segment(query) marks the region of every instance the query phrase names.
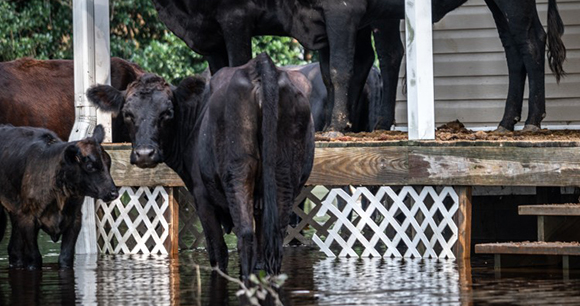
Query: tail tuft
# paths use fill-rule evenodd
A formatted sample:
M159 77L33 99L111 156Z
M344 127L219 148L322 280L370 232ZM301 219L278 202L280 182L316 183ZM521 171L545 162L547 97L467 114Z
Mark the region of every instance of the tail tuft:
M549 0L548 7L548 28L547 41L548 49L547 53L549 66L551 70L555 75L557 82L559 83L561 78L565 76L566 74L563 68L563 63L566 58L566 49L561 38L564 32L564 26L557 7L556 0Z

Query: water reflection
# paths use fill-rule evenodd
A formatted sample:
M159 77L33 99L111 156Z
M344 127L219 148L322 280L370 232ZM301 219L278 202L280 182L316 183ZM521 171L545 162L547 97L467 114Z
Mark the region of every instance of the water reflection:
M464 263L451 260L389 259L370 258L364 259L330 259L313 249L301 248L286 248L282 271L289 277L279 294L284 306L353 305L497 305L559 304L580 305L580 276L575 272L565 275L559 270L521 270L494 272L491 261L475 261L473 267L468 262ZM165 305L230 306L247 304L236 296L239 286L207 270L195 269L195 265L208 266L207 254L203 251L181 253L175 260L165 256L151 256L137 255L77 256L74 271L58 271L56 263L47 263L41 271L8 270L7 258L0 256L0 305ZM237 253L231 252L229 275L238 275ZM274 305L271 301L263 305Z
M24 306L35 305L75 305L76 297L74 271L60 271L55 270L50 273L43 271L13 270L4 270L0 288L0 305L20 305Z
M425 260L379 259L367 258L365 259L343 259L339 260L329 259L322 260L315 266L314 273L315 286L318 290L319 305L372 305L405 304L409 303L421 305L428 305L445 304L449 305L460 304L459 274L454 261L448 260Z

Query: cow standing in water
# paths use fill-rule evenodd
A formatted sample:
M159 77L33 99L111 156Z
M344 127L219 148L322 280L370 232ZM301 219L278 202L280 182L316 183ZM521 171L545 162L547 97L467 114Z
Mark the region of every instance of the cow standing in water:
M131 163L141 167L153 167L162 161L177 172L194 196L197 211L203 226L211 265L226 271L229 253L222 234L233 229L237 237L241 264L241 275L245 278L255 270L263 269L270 273L280 273L282 254L282 245L294 201L311 173L314 151L314 130L308 102L310 87L308 80L298 72L278 70L267 55L262 54L243 66L222 69L212 77L209 88L202 78L186 78L175 89L157 75L146 74L130 85L124 93L110 86L101 85L88 89L88 98L100 108L123 116L132 141Z
M5 209L9 214L12 226L12 231L8 248L10 268L38 269L42 266L42 260L37 241L38 233L41 228L50 235L56 243L62 234L61 252L59 258L60 268L72 268L74 261L74 249L81 226L82 215L81 208L86 195L106 201L110 201L118 197L118 191L109 173L111 159L101 146L104 136L104 129L100 125L95 128L94 135L79 141L63 142L51 131L41 128L0 126L0 203L0 241L4 234L6 223Z
M55 132L59 138L64 140L68 139L75 121L74 96L74 64L72 60L37 60L29 58L24 58L0 63L0 124L10 124L16 126L44 127ZM144 73L142 69L135 64L119 58L113 57L111 61L111 85L119 90L123 90L140 75ZM113 142L129 141L126 131L122 130L122 118L114 118L113 123Z

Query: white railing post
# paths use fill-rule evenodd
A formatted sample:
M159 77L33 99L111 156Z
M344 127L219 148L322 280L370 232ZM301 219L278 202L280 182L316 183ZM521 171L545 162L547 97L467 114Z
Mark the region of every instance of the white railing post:
M433 70L432 23L431 6L431 0L418 0L412 1L405 1L405 12L406 46L407 86L408 137L412 140L426 140L435 138L434 99Z
M86 90L95 83L110 84L108 5L108 0L73 0L73 30L74 52L74 82L75 104L75 122L69 140L79 140L91 134L97 123L97 111L89 102L86 97ZM82 226L76 246L76 254L97 254L97 248L94 203L94 199L86 198L82 208L83 217ZM105 124L108 137L110 141L111 125L109 120Z
M95 49L95 79L97 84L104 84L111 85L111 80L110 61L111 57L110 52L110 38L109 15L109 0L95 0L94 12L95 28L94 27ZM97 110L97 123L103 125L105 132L105 137L104 142L112 142L112 133L111 114Z

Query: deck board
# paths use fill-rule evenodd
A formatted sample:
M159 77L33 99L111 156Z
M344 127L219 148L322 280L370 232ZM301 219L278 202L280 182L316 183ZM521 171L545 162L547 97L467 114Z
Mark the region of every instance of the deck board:
M347 185L381 185L402 186L406 185L457 186L580 186L580 143L572 141L559 141L549 142L527 141L506 142L474 141L443 142L439 141L416 142L409 141L392 142L317 142L313 169L307 184L312 185L340 186ZM113 160L111 173L118 186L155 186L159 185L174 186L183 186L181 179L164 164L152 169L139 169L129 163L130 145L105 145Z
M509 242L507 243L495 243L479 244L475 245L475 253L482 254L507 254L530 255L571 255L575 256L580 255L580 243L574 242Z
M577 204L559 204L537 205L522 205L518 207L518 211L519 215L526 215L549 216L580 216L580 204L576 203Z

